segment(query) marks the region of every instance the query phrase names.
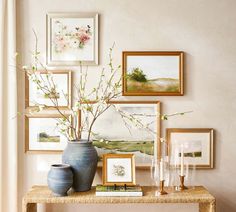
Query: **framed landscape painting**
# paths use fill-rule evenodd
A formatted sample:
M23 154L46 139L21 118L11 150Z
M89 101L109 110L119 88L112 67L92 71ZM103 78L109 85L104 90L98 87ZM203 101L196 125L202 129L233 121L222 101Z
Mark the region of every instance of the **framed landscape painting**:
M67 142L67 138L59 132L59 131L56 124L58 119L63 118L59 115L53 115L47 114L49 115L39 115L25 116L25 152L45 153L49 153L62 152L66 146Z
M92 138L94 146L97 150L99 157L99 162L98 166L102 166L102 154L135 154L136 167L150 167L153 157L158 157L160 154L160 145L159 141L160 133L160 102L156 101L112 101L113 105L109 109L105 111L99 119L95 123L93 129L93 134ZM120 110L124 114L133 115L134 118L146 128L139 127L134 124L129 122L129 120L122 118ZM81 112L81 121L84 122L85 116ZM90 122L90 118L88 116L88 122Z
M37 89L37 84L28 79L27 73L25 76L25 106L26 108L30 107L30 108L34 107L38 105L42 105L45 106L45 109L56 109L52 106L54 106L53 101L57 104L60 109L66 109L71 108L71 87L72 75L71 71L49 71L47 72L43 71L39 71L35 74L40 74L41 78L41 81L43 81L43 85L49 87L47 88L52 88L53 86L51 85L55 85L55 89L51 89L51 92L47 91L43 92L42 89Z
M180 166L181 148L183 148L184 154L184 160L190 167L193 166L200 169L213 168L213 141L213 129L207 128L189 128L185 129L181 128L170 128L166 131L168 146L168 150L171 160L170 164Z
M58 66L60 65L65 66L77 66L81 64L84 65L98 65L98 13L48 13L47 16L47 65Z
M183 69L183 62L184 52L136 52L128 51L123 53L123 84L122 88L124 96L179 96L184 94Z

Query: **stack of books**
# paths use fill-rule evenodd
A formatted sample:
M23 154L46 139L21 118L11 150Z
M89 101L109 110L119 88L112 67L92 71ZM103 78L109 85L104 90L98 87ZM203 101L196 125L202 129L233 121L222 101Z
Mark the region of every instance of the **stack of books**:
M121 186L109 186L97 185L96 188L96 196L130 196L143 196L143 194L141 186L138 185L134 186L125 186L127 187Z

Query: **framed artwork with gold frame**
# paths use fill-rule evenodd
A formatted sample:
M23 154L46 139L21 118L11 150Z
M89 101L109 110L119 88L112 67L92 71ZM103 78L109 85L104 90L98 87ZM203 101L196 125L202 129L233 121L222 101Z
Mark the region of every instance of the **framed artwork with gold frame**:
M58 129L56 124L58 120L62 118L62 116L58 114L38 114L36 115L26 115L25 118L25 152L36 153L61 153L65 148L67 144L68 139L58 131L60 130ZM67 118L71 120L71 116L70 115L66 115Z
M183 79L184 63L184 53L181 51L125 51L122 53L123 77L122 92L124 96L182 96L184 93L184 83Z
M184 154L184 159L189 166L189 167L194 166L199 169L212 169L214 166L214 133L213 129L209 128L167 128L166 131L168 147L168 153L171 159L170 165L180 166L180 147L183 148Z
M104 154L103 157L103 176L102 174L103 185L108 186L114 186L112 185L122 186L126 185L129 186L134 186L136 182L135 181L135 161L134 154Z
M37 71L36 74L40 74L40 77L38 77L42 82L44 86L49 86L54 87L51 85L55 85L55 88L56 92L52 94L48 91L43 92L41 89L37 89L37 84L28 79L27 72L25 75L25 108L32 108L38 106L36 105L41 105L45 106L44 109L55 109L55 108L50 98L55 100L55 102L57 102L59 110L60 109L67 109L71 108L71 104L72 100L71 97L72 73L71 71L57 70L50 70L46 71ZM48 80L52 84L48 85ZM46 80L48 79L46 78L52 78L50 79Z
M112 106L103 113L102 116L97 119L93 126L93 133L91 137L93 144L98 152L99 160L98 167L102 167L102 155L111 153L120 154L135 154L136 166L138 168L145 169L150 167L152 163L152 159L160 157L160 142L161 124L160 119L161 107L161 103L158 101L112 101ZM137 127L135 126L127 120L130 127L128 127L118 110L130 115L134 115L139 122L143 123L143 125L148 126L149 129ZM92 116L86 116L81 110L81 122L86 122L91 123Z

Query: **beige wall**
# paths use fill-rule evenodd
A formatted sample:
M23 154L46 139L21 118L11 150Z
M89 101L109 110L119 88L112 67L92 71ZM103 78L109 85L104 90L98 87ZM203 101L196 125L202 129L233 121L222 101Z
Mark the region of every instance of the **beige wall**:
M18 50L22 53L23 61L29 60L29 50L33 48L34 41L31 29L34 28L38 34L40 50L44 58L46 51L46 12L98 12L100 16L100 51L101 65L105 65L105 58L107 58L108 48L116 41L115 57L116 63L121 63L121 50L181 50L186 52L185 81L186 89L184 97L142 97L143 100L160 100L163 104L163 109L166 113L191 109L195 112L182 118L176 118L166 123L163 127L212 127L216 130L215 149L215 169L197 171L196 184L201 184L207 187L217 199L217 211L231 212L236 211L236 170L235 166L236 158L236 92L235 88L236 80L236 15L235 11L236 5L235 0L128 0L50 0L18 0L18 24L17 29L18 37ZM47 172L50 164L60 162L60 155L40 155L24 154L24 129L23 119L19 121L19 204L23 194L34 184L46 184ZM130 205L113 207L109 205L99 206L89 205L91 206L82 206L83 211L100 211L105 210L114 212L119 210L130 211L145 211L147 206L151 211L155 211L155 206L136 205L131 207ZM164 211L197 211L197 205L170 205L166 206L158 206L157 209ZM19 110L22 110L24 102L24 85L23 77L19 73ZM48 212L74 211L77 205L71 205L64 208L51 206L44 209ZM143 185L150 183L148 172L137 172L137 182ZM101 67L94 67L89 70L91 84L95 83ZM95 183L100 181L101 175L97 174ZM138 98L129 97L133 100ZM77 69L73 68L76 74Z

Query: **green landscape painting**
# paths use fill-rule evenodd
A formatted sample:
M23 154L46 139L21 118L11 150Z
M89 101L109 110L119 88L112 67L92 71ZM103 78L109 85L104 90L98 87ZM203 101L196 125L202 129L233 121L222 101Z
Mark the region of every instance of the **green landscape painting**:
M60 136L55 135L55 136L50 135L45 132L40 132L38 135L38 142L60 142Z
M149 126L150 130L137 128L131 123L125 123L130 126L125 125L124 121L119 113L115 107L110 107L103 115L94 125L93 133L93 145L96 147L98 154L100 162L103 154L112 153L116 153L120 154L125 153L131 153L135 155L135 160L136 164L143 166L147 164L151 164L152 159L157 153L157 137L159 133L158 118L157 114L159 110L159 105L154 103L149 103L149 104L134 102L136 103L128 103L122 102L116 104L116 107L128 114L136 114L140 120L145 126ZM154 116L145 116L145 114L153 115ZM140 116L137 114L144 114Z
M134 67L130 74L127 75L127 91L130 92L179 92L180 88L179 84L179 80L174 78L154 78L150 79L144 72L143 70L137 67L135 69Z
M181 93L180 61L179 56L172 56L148 55L142 56L144 55L128 55L126 59L125 82L125 91L128 93L171 93Z

